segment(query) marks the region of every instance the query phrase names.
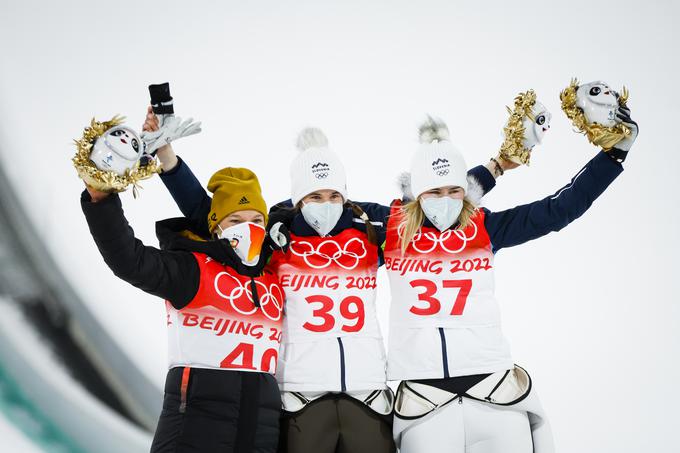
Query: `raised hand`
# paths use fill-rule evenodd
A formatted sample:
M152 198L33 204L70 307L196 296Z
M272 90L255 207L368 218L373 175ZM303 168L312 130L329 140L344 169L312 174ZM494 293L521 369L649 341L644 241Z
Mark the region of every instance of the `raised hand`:
M146 144L146 149L149 154L153 154L161 147L181 138L196 134L201 132L201 122L194 122L192 118L182 121L182 118L172 115L154 115L155 119L147 119L144 124L144 130L141 135ZM145 128L156 129L148 132Z
M631 111L626 105L620 105L616 112L617 120L629 128L631 132L630 135L618 142L608 153L618 161L621 162L625 161L626 157L637 137L639 130L638 124L630 118Z

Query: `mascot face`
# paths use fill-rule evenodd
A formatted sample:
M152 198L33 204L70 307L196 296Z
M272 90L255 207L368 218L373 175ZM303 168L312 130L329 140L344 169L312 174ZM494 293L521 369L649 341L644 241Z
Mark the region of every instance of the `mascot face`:
M115 153L127 160L136 160L140 154L140 150L143 146L141 141L136 132L124 126L116 126L105 133L102 139L104 139L108 147Z
M125 126L117 126L110 129L102 136L96 140L90 158L100 170L113 171L120 175L124 175L126 170L134 168L137 162L142 155L144 150L144 144L138 134L130 128Z
M600 81L597 81L582 85L578 89L576 95L576 106L582 109L586 118L589 123L595 123L607 127L612 127L617 123L616 118L616 110L618 107L618 101L614 91L605 83Z
M537 101L532 108L533 119L525 117L523 121L523 125L525 129L523 145L526 149L531 149L536 145L541 143L545 134L550 128L550 124L552 116L550 112L546 109L544 105Z

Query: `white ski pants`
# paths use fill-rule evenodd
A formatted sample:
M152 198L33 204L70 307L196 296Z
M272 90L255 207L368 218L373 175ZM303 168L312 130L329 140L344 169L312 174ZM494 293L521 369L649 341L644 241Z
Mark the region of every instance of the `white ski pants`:
M529 417L526 412L476 401L468 398L457 399L421 418L413 420L405 420L395 417L395 439L401 437L400 453L530 453L534 451Z

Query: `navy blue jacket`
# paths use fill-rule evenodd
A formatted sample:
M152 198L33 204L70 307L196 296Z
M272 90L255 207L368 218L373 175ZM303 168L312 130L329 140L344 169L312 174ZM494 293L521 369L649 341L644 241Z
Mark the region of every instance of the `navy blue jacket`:
M545 235L551 232L560 230L583 214L623 170L621 164L603 152L598 152L572 179L570 183L560 189L554 194L540 200L499 212L491 212L485 208L485 227L490 238L494 253L505 247L511 247ZM179 159L177 166L171 170L161 174L161 178L184 215L199 222L205 222L210 209L211 199L186 163ZM390 211L390 206L365 202L354 202L366 212L370 220L376 224L380 243L384 242L384 233ZM350 226L365 231L364 222L355 217L350 209L346 209L338 223L329 235L336 235ZM495 185L495 179L485 167L479 165L468 172L480 182L484 193L488 193ZM317 234L304 220L299 213L292 218L291 231L300 236L309 236ZM290 199L276 206L291 206ZM426 226L432 226L426 218Z

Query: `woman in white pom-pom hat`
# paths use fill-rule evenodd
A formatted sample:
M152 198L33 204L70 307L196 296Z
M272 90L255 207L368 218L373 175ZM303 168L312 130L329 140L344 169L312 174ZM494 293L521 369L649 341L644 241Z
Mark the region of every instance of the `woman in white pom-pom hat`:
M333 452L354 451L395 452L391 433L392 391L386 386L384 345L376 314L376 275L380 260L378 229L360 207L348 200L345 169L340 159L329 147L325 135L318 129L309 128L302 131L298 137L297 146L300 151L291 164L291 201L273 213L275 219L288 217L292 245L287 253L275 253L270 264L280 276L286 275L284 287L289 305L284 322L284 334L277 378L281 387L284 410L282 421L282 451L304 451Z
M494 296L494 256L502 248L518 245L561 229L582 215L624 169L614 154L600 152L565 186L554 194L538 201L499 212L476 207L469 198L464 156L450 143L445 123L430 119L420 128L421 143L411 162L410 177L411 201L395 201L388 221L384 255L391 288L390 332L388 358L388 380L402 380L395 401L394 435L401 452L545 453L553 451L551 431L526 371L513 363L509 347L501 331L499 306ZM628 150L635 138L635 134L620 146ZM627 124L637 132L637 127L623 111Z

